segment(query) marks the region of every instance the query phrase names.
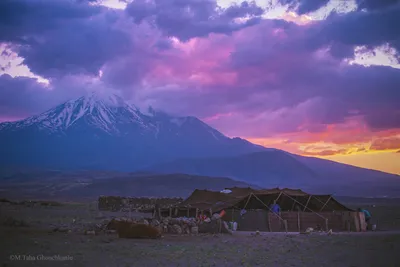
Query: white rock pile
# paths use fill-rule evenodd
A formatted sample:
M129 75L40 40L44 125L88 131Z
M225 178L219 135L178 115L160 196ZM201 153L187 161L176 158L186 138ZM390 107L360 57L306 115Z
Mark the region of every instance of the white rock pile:
M159 231L165 234L184 235L196 235L200 233L232 233L229 229L227 223L223 221L218 217L214 216L211 220L201 221L194 218L185 218L187 217L175 218L167 217L160 220L154 219L141 219L137 220L128 218L116 218L112 220L119 221L127 221L137 223L148 224L155 227L159 229ZM116 230L114 225L111 220L107 224L97 228L105 231L110 230Z

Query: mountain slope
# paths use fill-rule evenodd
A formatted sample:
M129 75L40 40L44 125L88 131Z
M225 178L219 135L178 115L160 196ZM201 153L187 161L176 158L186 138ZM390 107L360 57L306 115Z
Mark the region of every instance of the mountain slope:
M194 117L174 117L163 113L150 110L149 114L144 114L137 108L128 104L116 95L106 96L95 94L91 94L76 100L71 100L41 114L16 122L0 123L0 146L5 149L0 150L0 166L16 166L71 169L104 169L124 171L133 171L159 162L184 157L202 157L236 155L258 151L263 151L263 147L257 146L239 138L231 139Z
M1 197L12 198L23 198L27 199L31 198L42 199L66 199L70 200L77 199L95 199L100 195L136 196L137 197L145 196L150 197L187 197L195 189L221 190L227 187L256 187L243 182L221 177L214 177L196 176L184 174L174 174L166 175L139 173L128 173L96 171L50 171L38 170L35 172L28 171L20 172L11 172L6 175L0 175L0 193Z
M215 176L224 176L261 185L270 187L299 186L310 183L315 181L318 177L313 171L292 157L279 150L270 150L272 151L261 152L232 157L221 157L197 159L181 159L170 162L158 164L145 169L147 171L152 171L164 173L179 172L200 175L208 175L211 173Z
M279 150L271 150L269 151L260 152L237 156L202 159L182 159L155 165L145 169L145 171L152 171L162 173L170 173L179 172L200 175L229 177L238 180L256 184L263 187L297 187L310 192L321 193L333 193L342 195L361 196L381 196L385 195L400 196L400 177L396 175L365 169L321 159L305 157L291 154L287 152Z

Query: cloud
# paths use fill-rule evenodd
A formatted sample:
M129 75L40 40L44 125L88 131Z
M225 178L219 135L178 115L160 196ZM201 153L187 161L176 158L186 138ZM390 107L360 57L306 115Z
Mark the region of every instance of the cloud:
M77 1L69 1L61 0L57 1L47 0L2 0L0 3L0 41L24 43L27 36L42 34L47 31L56 30L60 27L64 26L66 21L85 19L100 13L102 9L99 7L87 5L87 3L80 3Z
M0 121L4 121L22 119L32 115L37 115L66 101L80 97L88 92L104 90L104 86L99 80L95 80L91 77L82 75L76 76L65 76L61 79L54 81L51 85L47 86L42 83L38 83L36 78L20 77L12 77L6 74L0 75Z
M320 9L328 4L330 0L278 0L281 5L287 6L290 10L294 11L300 15L309 13Z
M258 138L277 135L287 135L290 140L309 142L322 139L337 143L359 140L368 141L382 131L399 129L400 70L389 67L350 65L347 60L354 58L354 47L365 46L366 51L383 44L397 48L399 39L398 29L393 26L399 17L397 5L340 14L332 14L324 20L301 25L283 20L260 19L263 10L250 1L222 9L213 1L156 0L152 2L137 0L130 3L125 11L113 10L81 2L35 0L39 5L27 13L22 12L34 2L19 0L8 4L9 15L0 17L0 31L3 37L22 57L32 72L51 79L50 90L36 84L34 79L28 80L1 76L0 83L10 104L2 103L2 113L9 117L27 115L39 112L59 101L76 96L89 89L119 90L128 98L143 106L150 105L174 114L198 116L228 135ZM290 1L298 4L304 12L324 6L327 1ZM15 98L32 99L25 107ZM12 12L12 5L20 4L19 12ZM299 133L297 139L292 134Z
M371 145L370 150L388 150L399 149L400 147L400 137L388 137L390 138L385 138L374 140Z
M400 24L400 4L389 8L363 12L357 10L342 14L332 12L326 19L315 25L310 29L313 36L310 39L311 44L321 46L333 46L337 55L348 55L347 50L352 49L358 46L363 46L366 52L371 51L376 47L384 45L389 45L397 50L397 57L400 50L400 28L393 26Z
M349 151L346 149L340 149L336 150L330 150L312 151L304 151L303 150L302 155L309 156L329 156L341 154L349 154Z
M13 78L8 75L0 75L0 113L1 117L8 118L8 117L17 118L23 118L34 113L42 111L40 106L44 103L40 93L46 91L44 85L37 83L35 79L23 77Z
M371 10L375 10L382 9L394 6L400 4L400 1L398 0L382 0L378 1L374 0L356 0L357 5L359 10L364 10L362 9Z
M168 44L167 49L155 49L158 39L156 30L150 30L137 56L128 56L122 60L106 66L109 72L107 76L108 83L131 92L137 102L146 103L175 114L188 114L206 118L219 114L232 114L208 122L227 133L254 137L259 137L276 133L286 133L299 131L324 132L329 125L344 123L355 115L360 122L359 127L364 127L363 121L373 130L382 130L400 127L398 117L400 96L396 85L400 83L400 71L389 67L375 66L368 67L344 64L322 47L308 47L309 27L277 20L267 20L257 25L244 29L229 36L211 34L208 38L196 38L184 44L170 39L160 39Z
M97 75L102 65L111 59L122 55L132 49L129 35L121 29L117 29L114 25L119 16L118 12L95 6L91 6L84 2L78 2L62 0L56 1L36 0L32 1L22 0L10 1L1 1L0 8L4 13L0 20L0 35L5 42L12 42L12 49L24 58L23 64L27 65L33 73L48 78L71 74L79 74L83 73Z
M218 6L215 0L193 0L189 1L175 0L157 0L153 1L141 0L137 0L132 2L127 6L126 11L133 19L135 23L139 24L145 21L150 23L159 29L167 36L174 36L183 41L187 41L195 37L205 37L212 33L232 34L231 33L256 24L260 21L260 17L265 11L254 3L245 1L238 5L234 5L224 9ZM246 18L245 22L238 22L234 19Z

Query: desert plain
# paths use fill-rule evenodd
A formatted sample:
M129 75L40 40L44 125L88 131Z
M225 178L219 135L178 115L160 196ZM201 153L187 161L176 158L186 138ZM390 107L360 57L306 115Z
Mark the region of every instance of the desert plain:
M133 217L150 216L137 213L107 212L98 210L96 201L76 203L72 202L65 202L52 206L0 203L0 256L2 267L21 266L83 266L87 267L164 266L266 266L280 267L291 266L307 267L311 266L354 267L400 267L400 201L393 199L359 199L351 198L342 200L350 207L365 207L373 214L373 222L377 224L377 231L360 233L335 232L331 235L324 233L312 233L308 235L297 233L261 233L257 235L253 232L235 232L231 235L225 234L172 235L167 233L160 239L121 239L115 234L101 233L97 235L85 235L84 233L91 225L101 223L115 217L129 216Z

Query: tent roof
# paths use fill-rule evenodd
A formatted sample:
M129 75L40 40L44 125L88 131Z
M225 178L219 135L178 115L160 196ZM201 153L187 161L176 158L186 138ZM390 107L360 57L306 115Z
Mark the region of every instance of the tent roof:
M281 189L277 188L267 189L261 189L259 190L250 188L250 187L246 188L235 187L231 188L226 188L232 191L231 195L232 193L236 196L246 196L252 193L256 195L270 195L284 193L287 195L294 196L308 196L309 194L299 189L293 189L285 188Z
M211 208L213 211L217 211L235 206L239 204L242 204L247 201L252 194L261 198L270 198L282 194L284 196L289 197L294 199L298 197L307 197L314 196L316 205L323 206L323 203L328 201L332 205L327 205L326 208L330 207L337 210L351 210L346 207L334 199L329 195L311 195L299 189L290 189L286 188L282 189L277 188L269 189L264 189L258 190L250 188L232 187L234 188L225 188L233 191L230 193L222 193L217 191L203 190L196 189L186 200L179 204L179 206L189 206L193 208L198 208L202 210L207 210Z

